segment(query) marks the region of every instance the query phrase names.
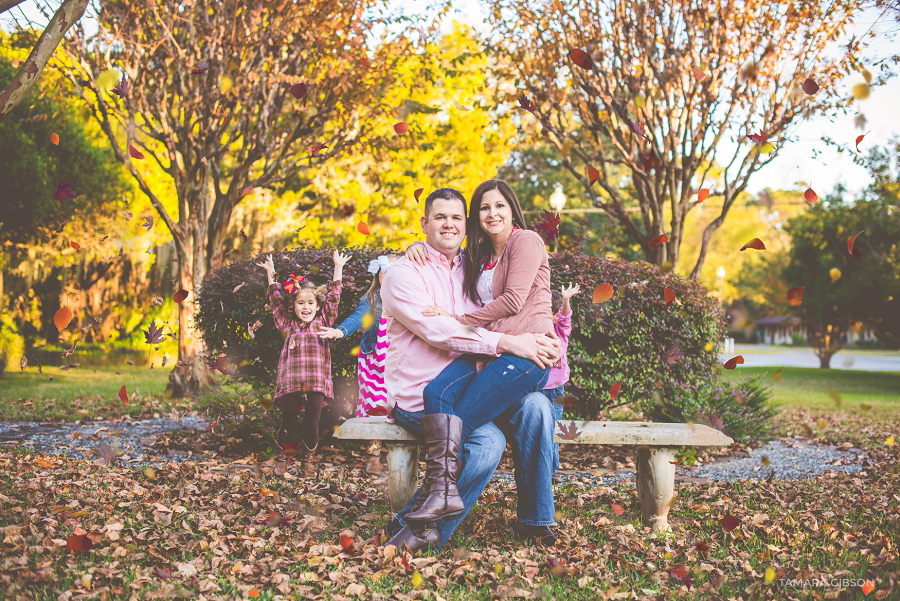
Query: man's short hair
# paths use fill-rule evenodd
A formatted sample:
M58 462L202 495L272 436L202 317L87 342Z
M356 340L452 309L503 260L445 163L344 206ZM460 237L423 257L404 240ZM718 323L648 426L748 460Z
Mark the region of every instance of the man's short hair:
M467 203L462 193L457 190L450 188L440 188L431 192L426 198L424 208L424 214L427 219L432 207L434 200L438 199L453 200L460 200L463 204L463 216L466 217L467 207Z

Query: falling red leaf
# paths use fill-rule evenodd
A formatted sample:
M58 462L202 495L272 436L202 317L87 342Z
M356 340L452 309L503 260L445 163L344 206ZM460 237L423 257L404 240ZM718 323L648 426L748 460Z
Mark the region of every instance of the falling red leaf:
M696 68L692 68L692 75L699 80L703 80L706 76L706 75L701 69L694 67Z
M856 149L858 153L860 152L858 146L859 144L863 139L871 130L869 130L864 134L857 136L856 140L855 141Z
M360 59L360 63L366 68L370 68L370 64L368 60L364 57L361 57Z
M218 62L214 59L201 59L192 70L192 75L197 75L201 74L205 72L212 66Z
M744 364L744 360L741 354L737 356L732 358L728 360L724 363L724 368L731 370L735 369L736 365L740 364Z
M589 182L589 187L593 185L599 176L599 171L595 168L591 166L587 166L587 174Z
M633 133L645 139L649 139L645 134L645 130L642 123L638 122L639 123L629 123L629 127Z
M548 557L547 561L550 568L550 572L554 577L561 578L566 576L566 571L564 566L565 562L562 558L558 558Z
M694 549L701 553L707 553L710 549L709 545L704 541L698 541L694 543Z
M85 552L89 551L93 547L93 543L83 530L81 534L77 533L69 536L66 541L66 547L74 551Z
M302 83L299 83L291 86L290 91L293 96L297 99L303 99L307 94L308 90L306 84Z
M76 349L78 343L76 340L73 345L70 348L63 350L62 354L62 358L64 359L68 357L74 353Z
M765 250L766 248L763 242L759 238L755 238L750 241L740 248L740 252L746 250L747 248L759 250Z
M408 130L408 124L402 121L397 123L393 127L394 131L399 135L405 134Z
M802 85L802 88L805 93L809 95L814 95L821 87L811 78L807 78Z
M248 598L257 598L259 597L259 593L257 589L255 588L250 590L248 594Z
M578 48L574 48L569 51L568 56L574 63L583 69L590 70L593 66L593 61L588 53Z
M419 202L420 195L421 195L424 189L425 188L419 188L414 191L414 197L417 202Z
M680 565L666 570L669 575L679 580L684 584L690 589L692 582L691 578L688 577L684 567Z
M518 100L519 106L524 109L533 114L536 108L534 101L528 99L524 92L520 94Z
M409 564L409 553L405 551L404 551L401 557L401 562L406 571L408 572L412 571L412 570Z
M680 342L676 340L669 348L665 350L664 354L664 358L669 365L673 365L677 360L683 356L684 352L679 352Z
M660 244L668 242L668 238L666 234L661 234L651 239L648 243L649 248L656 248L660 246Z
M559 426L561 431L557 435L560 439L567 440L574 440L578 438L582 433L577 427L574 421L572 421L568 424L562 424Z
M865 229L859 232L859 233L848 239L847 244L848 252L852 255L850 256L858 257L859 253L858 251L854 251L854 246L856 238L863 233L864 233Z
M54 313L53 321L59 332L62 332L70 322L73 316L72 310L67 307L62 307Z
M327 147L327 145L317 144L313 144L315 145L310 145L307 149L311 157L312 156L317 156L318 152L322 150Z
M609 390L610 396L611 401L615 401L619 392L621 386L621 382L616 382L611 386Z
M119 389L118 393L118 397L123 403L127 405L128 400L128 396L126 390L126 386L124 385Z
M602 303L611 298L613 291L612 285L605 283L601 283L595 287L592 297L592 303Z
M242 197L247 196L251 194L253 190L253 186L246 186L245 188L241 190L240 197Z
M787 296L787 300L789 305L793 306L797 306L801 305L803 292L805 288L804 286L798 286L789 290Z
M370 233L366 223L361 221L362 222L359 222L356 229L361 233L364 235L369 235Z
M747 137L760 146L765 145L767 136L762 130L757 134L749 134Z
M675 300L675 292L668 288L664 288L663 295L666 307Z
M697 199L698 204L703 202L709 195L709 189L705 188L698 190L698 201Z
M54 145L58 145L59 143L59 138L58 134L54 133L51 133L50 138L50 143Z
M155 320L151 320L148 330L143 331L145 338L146 344L158 344L162 342L164 338L162 334L162 327L157 328L155 324Z
M73 182L58 183L55 192L54 190L53 198L62 204L65 197L70 199L74 198L74 194L69 190L69 187L72 186Z
M727 531L732 531L739 526L740 522L737 518L730 514L726 514L720 521L723 529Z
M70 245L73 249L78 250L80 249L80 245L77 243L73 241L70 241Z
M617 504L613 503L610 503L611 507L614 513L618 516L623 514L624 512L624 508Z
M183 289L179 289L172 297L174 302L180 303L186 299L189 293Z
M807 188L803 195L805 201L811 204L815 202L818 198L817 194L810 188Z
M122 98L126 95L129 90L130 85L123 74L121 79L111 91L113 93Z
M340 535L339 539L339 543L342 549L342 551L351 555L355 555L357 551L356 551L353 540L351 537L344 535Z
M535 229L540 233L547 243L551 242L558 234L558 227L560 222L560 218L558 214L554 214L544 209L544 217L542 221L535 225Z
M140 159L144 159L144 155L137 149L132 145L129 145L129 153L132 158L140 160Z

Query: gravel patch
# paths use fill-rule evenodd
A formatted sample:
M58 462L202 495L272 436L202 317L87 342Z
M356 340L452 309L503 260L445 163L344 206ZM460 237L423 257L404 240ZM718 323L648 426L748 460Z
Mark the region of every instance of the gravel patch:
M862 470L862 461L867 458L867 453L861 449L851 447L846 449L825 445L812 445L796 439L787 439L783 441L772 441L758 449L750 450L748 457L731 458L697 467L676 467L676 477L693 478L720 481L759 479L804 479L813 478L827 471L853 473ZM634 480L634 471L619 470L615 473L605 474L601 476L583 472L558 474L559 481L586 484L593 486L612 486L624 480ZM491 480L502 482L514 482L513 474L495 473ZM764 457L769 465L764 465Z
M149 448L158 435L181 429L204 429L209 423L201 418L186 416L178 420L165 418L113 421L95 421L82 423L48 422L0 422L0 444L7 446L23 445L29 447L36 453L63 455L76 459L97 459L95 451L99 450L102 441L109 444L122 462L154 465L172 461L184 461L197 458L191 451L172 450L165 454Z

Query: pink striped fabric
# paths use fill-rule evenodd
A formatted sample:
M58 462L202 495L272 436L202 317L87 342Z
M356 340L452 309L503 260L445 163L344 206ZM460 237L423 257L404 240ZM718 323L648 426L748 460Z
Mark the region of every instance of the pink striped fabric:
M356 413L356 417L382 416L389 414L389 409L384 378L384 370L386 351L388 344L386 337L387 322L386 318L382 317L379 321L375 349L370 353L358 355L358 374L359 394Z

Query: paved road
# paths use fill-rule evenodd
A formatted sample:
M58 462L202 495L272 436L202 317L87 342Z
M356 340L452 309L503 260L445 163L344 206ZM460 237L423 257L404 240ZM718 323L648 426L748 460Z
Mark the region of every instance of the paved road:
M818 368L820 364L819 359L812 350L803 348L797 349L781 349L771 352L756 354L749 351L742 354L742 345L736 345L734 354L728 355L720 354L719 358L723 362L737 355L742 355L745 361L743 365L739 365L738 370L742 367L799 367ZM831 369L900 372L900 356L892 356L854 355L852 350L838 352L832 358L830 363ZM752 349L761 347L748 347Z

